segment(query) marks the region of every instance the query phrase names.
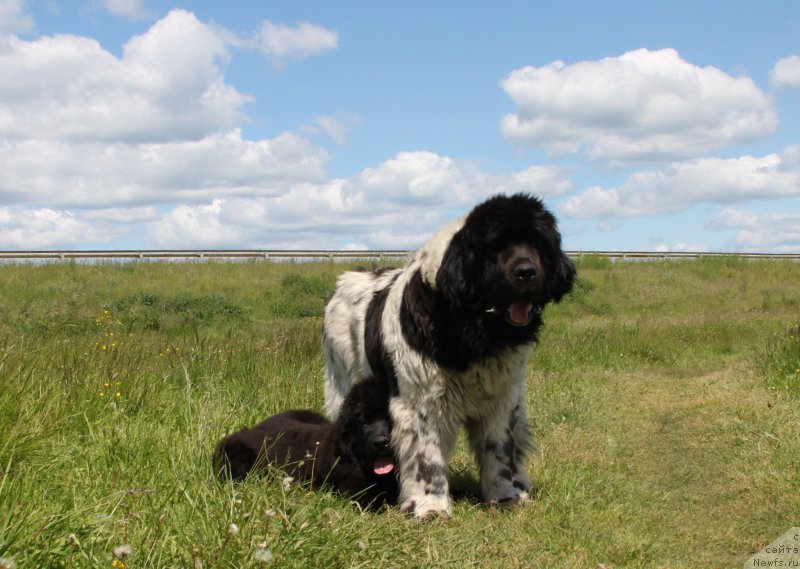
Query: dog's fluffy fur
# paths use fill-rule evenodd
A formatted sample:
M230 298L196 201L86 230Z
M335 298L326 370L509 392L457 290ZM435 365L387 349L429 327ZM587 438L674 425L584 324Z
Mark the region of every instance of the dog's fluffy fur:
M421 518L434 514L449 515L451 509L446 467L461 425L465 425L479 468L482 493L487 503L514 503L527 501L531 486L523 460L533 446L526 415L524 368L542 325L542 310L550 301L558 301L571 290L576 268L562 250L555 219L536 197L519 194L511 196L496 196L475 207L468 215L437 233L402 268L365 272L347 272L340 276L335 293L326 308L324 324L325 384L326 410L333 418L342 412L345 395L363 376L375 374L390 387L390 412L393 420L392 446L398 459L401 508Z
M310 482L315 487L327 486L346 496L355 497L363 506L396 501L397 487L393 456L390 445L391 420L388 408L388 393L384 383L368 378L349 391L336 421L332 423L320 414L307 410L292 410L272 416L254 427L241 430L224 438L218 445L214 455L215 468L224 477L240 480L253 471L263 471L268 465L280 468L297 480Z

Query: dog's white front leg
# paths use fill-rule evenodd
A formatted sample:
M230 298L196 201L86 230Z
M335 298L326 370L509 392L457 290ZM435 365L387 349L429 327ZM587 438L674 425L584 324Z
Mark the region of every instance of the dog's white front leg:
M399 464L400 495L399 500L401 511L413 514L416 518L423 519L437 515L449 516L451 512L446 460L440 435L432 426L423 409L412 409L398 398L394 398L389 405L393 420L392 442Z

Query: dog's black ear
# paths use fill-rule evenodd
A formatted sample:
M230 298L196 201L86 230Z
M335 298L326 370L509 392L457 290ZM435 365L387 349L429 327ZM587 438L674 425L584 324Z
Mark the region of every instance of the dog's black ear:
M451 306L459 308L464 308L471 304L475 296L474 284L477 280L473 274L476 261L475 247L470 245L464 228L454 235L444 255L436 277L436 284L437 288Z
M235 435L221 441L215 451L212 461L217 475L222 479L231 479L235 481L243 480L256 465L257 455L243 442Z
M343 409L336 424L335 431L335 456L343 462L353 462L355 459L352 447L352 430L353 426L352 421L347 420L346 414L348 413L348 409Z
M550 276L547 283L548 293L548 297L553 301L558 302L567 294L572 290L577 271L574 263L565 253L559 252L559 261Z

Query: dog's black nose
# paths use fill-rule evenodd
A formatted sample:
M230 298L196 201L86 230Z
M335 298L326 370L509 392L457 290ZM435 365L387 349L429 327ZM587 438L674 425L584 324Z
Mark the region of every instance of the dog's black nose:
M537 271L535 266L527 264L516 266L518 267L514 268L513 273L514 277L520 280L529 281L536 277Z
M374 439L374 446L379 449L384 449L389 447L390 440L388 436L379 436Z

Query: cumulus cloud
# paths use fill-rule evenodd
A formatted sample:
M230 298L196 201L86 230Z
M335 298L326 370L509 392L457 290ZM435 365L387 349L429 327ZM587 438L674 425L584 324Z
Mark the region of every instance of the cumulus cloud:
M202 23L190 12L175 9L144 33L126 42L121 58L105 50L93 39L68 35L41 37L30 42L11 35L0 55L0 135L0 198L3 202L61 208L105 208L180 201L197 203L233 195L276 195L297 183L324 179L328 152L296 134L287 132L270 139L245 140L238 125L245 119L244 106L250 99L225 83L222 66L238 41L232 33Z
M181 206L150 226L149 240L155 247L175 247L190 240L192 230L198 231L198 241L204 240L203 225L189 221L203 218L214 230L209 235L216 235L225 242L238 240L240 246L276 248L284 247L341 248L412 248L422 243L427 236L477 202L492 194L528 191L546 198L559 196L570 189L569 180L555 167L536 167L512 174L491 175L481 171L474 163L456 160L426 151L400 153L375 167L367 168L349 178L317 183L298 183L280 196L255 198L233 198L192 206Z
M304 59L311 56L323 54L337 48L339 39L338 32L307 22L303 22L294 27L267 21L262 24L256 35L256 46L272 63L278 69L283 68L288 61Z
M778 88L787 88L800 86L800 56L796 55L792 55L781 59L776 63L771 72L771 81L773 85Z
M800 247L800 212L795 211L761 214L733 208L728 208L706 221L706 228L719 231L728 230L736 230L736 234L731 243L731 249L741 251L788 252L796 252Z
M534 167L506 174L486 174L472 162L460 161L429 152L399 152L395 157L343 179L299 181L276 187L273 193L242 185L227 189L216 185L205 191L201 188L182 194L173 189L177 181L135 178L137 171L152 173L152 169L134 160L120 174L120 181L130 174L137 187L121 186L107 198L99 185L84 194L72 194L70 209L25 210L22 203L6 216L15 219L15 235L42 234L41 247L62 242L65 248L75 244L83 248L99 247L116 239L143 234L147 248L283 248L402 249L418 247L429 235L470 208L474 203L496 193L531 192L548 199L558 197L570 189L569 179L555 167ZM193 174L189 164L179 163L172 172L176 175L210 178L209 169L215 168L211 157L198 161ZM227 180L234 179L239 161L227 165L232 172L218 171ZM114 163L121 167L133 158L124 156ZM43 230L42 218L49 219L53 229ZM10 249L24 239L7 240ZM165 184L173 190L159 192L156 188ZM0 163L0 176L6 174ZM227 163L224 155L218 163Z
M34 19L27 9L27 2L24 0L0 0L0 34L8 33L13 34L28 32L33 29L35 24Z
M497 177L497 191L508 194L521 192L530 193L551 198L561 197L571 192L573 188L572 181L564 171L554 166L532 166L522 171L508 174Z
M658 171L643 171L633 174L617 188L592 187L568 199L561 210L571 217L604 219L618 217L634 217L679 212L701 202L724 204L730 204L749 199L772 199L800 196L800 170L796 159L797 147L790 147L782 155L772 154L761 157L745 156L733 159L706 158L676 163Z
M14 250L67 248L79 248L88 243L101 243L113 240L120 233L112 227L94 224L81 219L69 211L59 211L47 208L32 210L7 207L0 207L0 248Z
M0 136L11 139L85 140L133 143L199 139L211 133L232 128L241 123L245 115L244 107L251 99L225 84L219 63L227 58L233 36L201 22L190 12L175 9L143 34L132 38L124 47L122 58L103 49L94 39L69 35L46 36L29 42L13 36L4 50L0 50L0 73L4 78L0 91Z
M157 244L162 245L167 244L178 248L209 247L232 247L242 244L244 233L237 225L224 224L220 218L222 207L225 201L221 199L214 199L210 204L195 206L181 205L171 211L161 219L150 224L150 232L158 237L152 240Z
M747 77L733 77L714 67L700 67L685 61L672 49L653 51L641 49L610 58L567 65L560 60L542 67L525 67L514 71L500 84L516 105L516 112L503 117L501 126L504 136L514 143L542 148L551 154L558 155L586 151L591 158L621 162L644 161L671 161L696 157L729 145L758 140L774 132L778 124L772 100Z
M706 252L710 250L709 246L704 243L692 243L680 242L675 244L659 243L654 245L649 249L654 252L666 253L670 252L685 253Z
M239 129L233 131L210 134L198 140L141 144L105 143L74 143L45 140L29 140L18 142L0 141L0 199L6 203L36 203L62 207L111 207L117 205L130 206L177 201L197 202L227 195L277 195L299 182L324 179L327 152L295 134L284 133L272 139L252 141L243 139Z
M198 140L221 131L228 131L242 124L246 118L245 107L252 99L225 83L222 66L230 57L231 49L247 47L243 40L228 30L201 22L193 13L175 9L142 34L133 37L124 46L121 58L106 50L94 39L71 35L45 36L29 41L13 36L3 39L7 43L0 51L0 74L4 79L0 86L0 136L7 139L23 139L139 143ZM299 29L281 28L275 49L276 57L285 58L314 55L316 44L311 40L321 28L305 23ZM337 125L325 118L320 125L336 136ZM292 30L299 36L293 41Z
M82 220L93 222L107 222L117 224L128 224L155 220L159 217L156 208L152 206L143 206L126 208L122 207L117 207L102 209L94 209L85 211L81 216Z

